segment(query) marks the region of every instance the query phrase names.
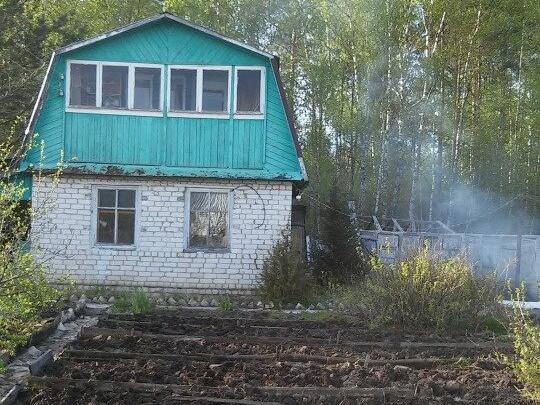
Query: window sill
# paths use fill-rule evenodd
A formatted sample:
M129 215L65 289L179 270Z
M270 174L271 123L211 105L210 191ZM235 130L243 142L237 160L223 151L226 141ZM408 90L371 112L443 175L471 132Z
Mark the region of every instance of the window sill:
M117 245L101 244L97 244L97 243L93 245L93 248L97 249L106 250L113 250L128 251L132 251L137 249L136 245Z
M178 112L170 111L166 114L170 117L189 118L204 118L225 119L229 119L230 116L229 113L218 113L196 112Z
M248 119L261 120L265 118L265 115L262 113L235 113L234 116L235 119Z
M231 252L230 248L184 248L182 253L196 253L200 252L205 253L231 253Z
M154 117L159 116L163 116L163 111L132 110L116 109L91 108L79 107L67 107L65 112L76 113L89 113L93 114L116 115L143 116L152 116Z

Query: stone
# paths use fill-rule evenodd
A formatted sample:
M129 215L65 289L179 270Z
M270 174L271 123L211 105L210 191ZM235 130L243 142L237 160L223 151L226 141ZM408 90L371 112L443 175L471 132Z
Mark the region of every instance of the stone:
M296 310L304 310L305 308L301 303L297 303L297 305L295 307Z
M409 373L412 369L409 367L401 365L396 365L393 370L394 370L395 373L401 374L405 374Z
M193 298L191 298L190 300L189 298L188 305L193 307L198 306L199 306L199 303Z
M87 303L86 306L85 310L85 314L90 316L99 315L103 313L108 310L111 306L107 304L91 303Z
M172 306L176 306L177 304L176 300L172 297L169 297L167 300L167 304Z
M84 301L85 303L88 299L88 297L84 294L82 294L79 300L79 302Z
M445 383L445 389L449 392L455 394L460 392L461 390L461 384L454 380L450 380Z
M312 311L316 310L316 307L312 304L313 305L309 305L308 310Z
M69 297L69 301L72 302L76 302L80 299L76 296L78 295L73 294Z
M61 322L60 322L57 327L58 330L61 331L66 331L69 329Z
M219 303L217 299L216 298L212 298L210 301L210 305L213 307L218 307L219 305Z
M106 303L107 301L103 296L99 296L98 299L98 303Z
M209 306L209 302L204 298L203 298L200 303L200 306L203 307L207 307Z
M115 302L115 298L116 297L113 296L109 297L108 302L108 303L113 304Z
M94 303L99 303L99 297L93 297L91 301Z
M32 357L37 357L41 355L42 353L42 351L38 349L34 346L30 346L27 350L28 355L29 355Z
M273 309L274 308L274 304L271 300L267 305L267 306L269 309Z
M62 322L64 323L73 321L76 317L73 308L68 308L67 310L63 311L62 310L61 321Z
M264 304L260 301L258 301L256 305L258 308L264 308Z

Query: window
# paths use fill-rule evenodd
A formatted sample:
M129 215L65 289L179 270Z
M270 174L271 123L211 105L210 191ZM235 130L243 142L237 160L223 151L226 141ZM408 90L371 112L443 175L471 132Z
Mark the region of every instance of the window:
M203 70L203 79L202 102L202 111L207 112L226 112L228 109L228 72L221 70Z
M136 211L135 207L136 191L127 189L97 189L97 217L96 240L97 244L114 245L133 245L135 240L135 219Z
M107 108L127 108L128 104L128 66L108 66L104 65L102 72L102 107Z
M170 111L196 111L196 92L197 70L193 69L171 69L171 87Z
M132 63L106 62L82 62L74 61L68 63L68 87L67 108L79 112L97 112L119 114L138 114L142 111L149 115L158 115L162 104L162 65L147 65ZM91 109L87 107L95 107Z
M74 63L70 65L71 70L70 75L70 95L69 102L71 106L87 106L96 107L96 65L88 64L76 64Z
M263 69L245 68L237 68L236 75L236 99L235 112L238 114L261 114L263 111L263 106L264 84Z
M161 77L161 68L151 68L135 67L135 85L134 108L142 110L160 110Z
M174 66L170 68L169 81L169 111L173 113L187 114L197 116L197 114L204 113L211 117L228 118L230 91L230 67Z
M194 191L190 193L189 218L189 233L188 248L201 248L214 249L227 248L229 239L228 235L229 207L229 194L225 192L212 192Z

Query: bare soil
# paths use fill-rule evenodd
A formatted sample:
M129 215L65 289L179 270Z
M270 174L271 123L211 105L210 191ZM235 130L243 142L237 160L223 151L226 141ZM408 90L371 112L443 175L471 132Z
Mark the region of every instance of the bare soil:
M428 333L407 334L389 330L374 331L357 323L307 321L295 318L273 319L266 314L179 311L147 315L111 315L102 317L97 328L86 329L64 354L47 368L43 377L34 378L20 401L26 404L235 404L253 405L291 404L528 404L519 394L519 385L510 371L497 361L497 353L510 351L507 342L485 335L456 335L448 338Z

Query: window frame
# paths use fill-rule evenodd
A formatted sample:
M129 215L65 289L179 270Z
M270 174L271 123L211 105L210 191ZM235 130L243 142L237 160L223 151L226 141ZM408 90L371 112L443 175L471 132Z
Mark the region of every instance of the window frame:
M94 248L118 250L136 250L138 245L139 235L140 201L140 196L139 187L132 185L128 185L96 184L92 186L92 209L91 222L92 220L91 244ZM134 233L134 239L133 244L111 244L98 242L97 222L98 216L99 190L126 190L135 191L135 205L134 210L135 214ZM117 215L118 206L115 209L115 240L116 238L118 222Z
M185 189L184 224L184 252L209 252L226 253L231 252L231 245L232 215L234 200L234 194L230 188L216 187L190 187ZM190 246L190 233L191 221L190 217L191 209L191 192L208 193L218 193L227 194L227 247L194 247Z
M266 97L266 68L263 66L235 66L235 84L233 106L234 118L239 119L265 119ZM238 80L238 71L261 71L260 90L260 112L243 112L237 111Z
M66 85L65 108L66 112L107 114L122 115L164 116L164 66L160 64L134 63L130 62L102 61L77 60L68 60L66 63ZM70 106L71 76L71 64L96 65L96 106ZM148 68L155 68L160 70L160 91L159 110L148 110L134 109L135 77L135 67ZM102 105L103 66L123 66L128 68L127 108L103 108Z
M210 65L168 65L167 102L167 115L172 117L207 118L227 119L230 118L231 104L232 66ZM223 112L212 112L202 111L203 81L203 70L214 70L227 71L228 81L228 90L226 99L227 101L227 109ZM196 96L195 111L179 111L171 109L171 83L172 79L171 70L196 70Z

